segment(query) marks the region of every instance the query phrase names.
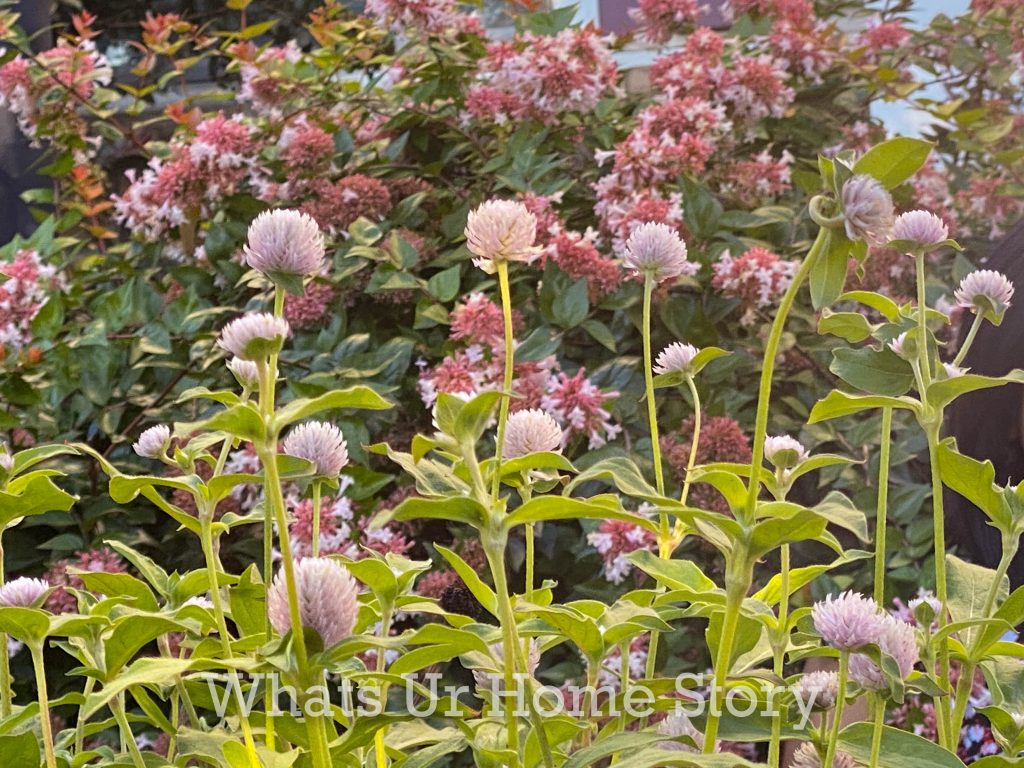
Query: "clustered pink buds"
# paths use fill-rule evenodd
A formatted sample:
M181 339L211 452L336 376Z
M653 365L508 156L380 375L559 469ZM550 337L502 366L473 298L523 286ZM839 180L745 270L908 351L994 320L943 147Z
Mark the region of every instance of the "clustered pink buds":
M156 425L144 431L133 445L134 450L140 457L158 459L164 457L170 444L170 428L166 425Z
M816 603L812 609L812 618L815 628L829 645L841 651L852 651L877 641L881 633L883 617L875 600L847 590L836 597L830 595L823 601Z
M47 592L50 588L49 584L41 579L25 577L19 577L0 587L0 607L33 607Z
M844 183L841 194L846 234L852 240L861 240L872 246L880 247L889 242L894 223L894 208L891 195L874 177L866 175L855 175Z
M658 354L653 367L655 373L661 375L671 373L689 374L691 364L699 352L695 346L679 342L673 342L666 347Z
M656 283L685 274L694 275L700 266L687 259L687 247L677 232L666 224L658 222L646 222L635 228L627 240L625 248L624 265L638 274L651 277Z
M337 478L349 459L346 442L340 429L333 425L315 421L302 424L294 428L285 440L283 446L284 452L288 455L308 460L315 465L317 475L329 478Z
M539 409L529 409L518 411L510 415L507 420L503 446L503 458L508 459L517 458L533 453L558 451L561 446L563 435L561 427L551 416Z
M249 266L268 275L278 274L304 276L316 275L322 270L325 254L324 238L317 223L309 216L298 211L278 209L263 212L254 219L248 230L248 242L244 249L246 261Z
M541 249L534 246L536 235L536 218L522 203L508 200L489 200L469 213L465 230L468 249L479 258L474 259L474 265L493 275L499 262L515 261L529 263L538 257Z
M281 349L284 339L291 333L287 321L268 313L250 313L230 322L222 331L218 343L221 348L243 360L250 361L262 360Z
M295 563L294 574L301 623L304 628L316 630L326 647L330 647L350 636L355 625L358 611L357 584L346 568L331 558L305 558ZM274 629L282 635L292 629L287 586L284 571L280 570L268 591L267 602L270 621Z

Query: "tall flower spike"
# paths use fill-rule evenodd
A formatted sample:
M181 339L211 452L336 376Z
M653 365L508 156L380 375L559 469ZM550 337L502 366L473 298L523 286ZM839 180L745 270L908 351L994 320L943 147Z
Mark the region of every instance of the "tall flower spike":
M980 313L996 324L1000 323L1005 312L1010 307L1015 287L1004 274L991 270L978 270L967 275L961 282L954 295L957 305L976 314Z
M636 227L628 238L625 248L624 265L635 272L645 276L650 275L657 283L684 274L693 276L700 267L687 259L687 248L677 231L662 222L647 222Z
M170 444L170 428L166 425L156 425L144 431L133 445L134 450L140 457L158 459L164 457Z
M263 212L254 219L248 230L248 242L244 249L246 261L249 266L268 275L286 275L309 276L319 274L324 262L325 248L323 235L317 223L309 216L298 211L278 209Z
M334 560L327 558L306 558L296 562L294 571L301 623L304 628L315 630L321 637L325 647L330 647L350 636L355 625L358 611L357 584L346 568ZM268 612L271 624L278 633L283 635L291 629L288 593L284 571L280 570L275 578L268 592Z
M283 446L284 452L288 455L308 460L315 464L317 475L333 479L338 477L342 469L348 462L349 458L346 441L340 429L333 425L315 421L301 424L293 429L285 440Z
M243 360L252 361L262 360L279 351L290 331L287 321L268 313L249 313L231 322L222 330L218 343L221 348Z
M919 653L915 629L911 624L887 614L883 621L880 635L876 643L880 650L894 659L903 679L907 679L919 659ZM889 687L880 667L866 654L855 654L850 657L849 672L851 679L867 690L880 691Z
M0 587L0 607L32 607L49 591L50 585L45 581L41 579L25 577L19 577Z
M853 650L878 641L882 631L883 616L874 600L853 592L842 592L838 597L829 596L823 601L816 603L812 609L812 618L815 628L829 645L840 650Z
M478 257L473 263L491 275L495 272L497 263L504 261L532 262L542 250L534 245L536 237L536 218L522 203L508 200L489 200L469 213L465 230L468 249Z
M855 175L844 183L841 196L847 236L852 240L861 240L872 246L881 247L889 241L894 222L894 208L891 195L874 177L866 175Z
M513 459L537 452L550 452L560 450L563 434L561 427L550 415L539 409L519 410L510 415L507 421L502 454L505 459Z
M227 363L227 367L231 372L240 386L251 391L257 390L259 386L259 379L258 368L252 361L244 360L240 358L234 357Z
M686 374L690 372L690 366L699 351L695 346L679 342L673 342L663 349L657 356L653 369L656 374L681 373Z
M915 210L901 214L896 218L892 233L892 240L897 241L912 249L920 251L929 251L943 244L948 238L948 228L941 218L928 211L922 210Z

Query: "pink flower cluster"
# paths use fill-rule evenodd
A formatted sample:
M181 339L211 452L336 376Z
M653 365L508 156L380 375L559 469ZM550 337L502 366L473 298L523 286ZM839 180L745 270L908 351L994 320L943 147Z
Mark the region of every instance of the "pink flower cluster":
M702 11L702 4L697 0L638 0L635 8L630 9L629 14L640 25L641 33L650 43L663 44L669 41L673 35L683 32L696 23Z
M328 178L320 177L304 182L297 181L277 193L293 199L307 199L299 206L299 210L311 216L326 231L337 234L346 231L351 224L361 217L377 220L381 219L392 209L391 195L386 185L377 179L360 174L354 174L334 181Z
M292 95L289 87L290 71L301 58L302 53L295 40L290 40L283 46L271 46L257 53L256 47L248 42L239 43L232 49L233 53L241 59L240 74L241 84L238 96L240 102L249 104L258 115L269 117L279 117L283 103Z
M0 286L0 344L20 350L30 343L32 336L31 323L48 300L52 291L60 284L54 267L44 264L35 250L24 249L17 252L11 262L0 263L0 274L4 279Z
M720 174L719 190L722 194L730 197L743 207L753 208L763 204L767 200L775 199L791 188L791 168L794 158L786 149L777 159L767 149L748 159L741 159L724 166Z
M407 34L417 31L430 34L442 34L452 31L460 31L473 34L483 34L483 28L478 16L459 12L457 0L366 0L365 13L373 17L380 23L390 25L396 32Z
M49 611L56 614L76 612L78 608L77 598L65 589L67 588L83 590L86 586L80 577L69 572L69 568L94 572L119 573L127 573L127 566L119 555L107 548L96 548L77 552L73 559L61 559L52 564L44 577L51 586L56 587L46 599L45 608Z
M368 528L368 517L356 519L351 501L342 495L352 480L343 475L341 488L336 496L321 498L321 508L319 552L321 556L340 555L357 559L365 556L368 549L384 554L391 553L403 554L413 545L399 529L389 526L373 530ZM312 553L313 527L313 501L291 494L287 500L291 515L289 527L293 553L299 557L309 557Z
M318 327L328 314L337 292L332 284L313 281L305 285L303 296L289 294L285 297L284 314L286 319L293 330L300 330Z
M631 553L640 549L654 550L657 543L656 534L641 526L623 520L605 520L600 523L597 530L586 535L588 543L595 548L604 560L603 572L606 579L611 583L620 584L632 570L632 566L626 558ZM637 511L642 516L649 517L649 511L643 507Z
M733 257L728 251L724 252L713 266L714 275L712 283L713 287L728 296L739 299L751 319L755 310L767 307L778 300L791 283L797 267L795 262L787 261L764 247L752 247L739 257Z
M569 113L584 114L591 111L602 97L616 92L617 68L606 41L592 25L564 30L554 35L519 34L511 40L489 44L486 57L480 61L475 83L467 91L465 105L468 115L482 122L505 124L530 119L554 125L560 116Z

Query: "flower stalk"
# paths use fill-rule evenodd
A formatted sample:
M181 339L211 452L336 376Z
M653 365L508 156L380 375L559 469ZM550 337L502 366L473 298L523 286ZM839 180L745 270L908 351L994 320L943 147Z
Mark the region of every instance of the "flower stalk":
M44 664L42 643L28 643L32 660L38 699L40 726L43 740L46 768L57 768L57 764L54 746L52 723ZM127 728L127 720L122 726L119 718L119 725L130 735L130 728ZM112 704L116 716L118 710L117 705ZM137 749L132 738L131 744L137 753ZM140 768L146 768L137 761L136 765Z

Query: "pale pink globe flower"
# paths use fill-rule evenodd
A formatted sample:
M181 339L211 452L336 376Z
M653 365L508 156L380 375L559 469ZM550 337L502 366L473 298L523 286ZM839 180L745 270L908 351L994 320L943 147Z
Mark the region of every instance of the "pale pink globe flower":
M50 585L42 579L26 577L19 577L0 587L0 607L32 607L50 590Z
M822 759L814 745L810 742L803 742L794 753L790 763L790 768L822 768ZM846 752L836 750L831 768L860 768L859 764Z
M700 267L687 259L687 246L676 230L661 222L646 222L636 227L627 239L623 263L629 269L644 276L649 276L656 282L684 275L694 275Z
M249 313L231 322L222 329L218 344L224 350L243 360L252 361L261 360L279 350L290 331L287 321L268 313Z
M772 464L783 469L788 469L807 459L809 454L806 448L796 439L788 435L766 436L764 444L764 456Z
M841 194L846 234L852 240L861 240L872 246L884 246L889 240L893 228L895 215L892 197L879 181L869 175L855 175L844 183Z
M684 713L673 714L669 715L658 724L657 730L659 734L674 739L680 737L688 737L693 740L694 746L680 741L668 741L658 742L659 747L666 750L696 753L702 753L705 741L703 733L695 727L689 717Z
M257 366L254 362L236 357L234 357L225 365L233 375L240 386L249 390L257 390L259 386L259 374Z
M875 600L847 590L836 597L830 595L823 601L817 602L812 609L812 618L815 628L829 645L839 650L846 651L855 650L865 645L878 641L882 631L883 616Z
M313 629L320 635L325 647L330 647L350 636L355 625L358 612L357 584L346 568L332 558L305 558L295 563L294 571L300 618L303 628ZM280 569L268 591L267 602L269 619L274 629L282 636L292 629L287 588L284 570Z
M921 210L915 210L901 214L896 218L892 233L892 240L912 243L918 250L929 250L945 242L948 238L948 227L942 219L929 211Z
M308 460L316 466L316 474L323 477L336 478L349 460L346 440L338 427L323 422L313 421L296 426L284 441L283 450L288 455Z
M835 707L838 699L838 672L827 670L819 670L804 674L791 688L795 698L806 706L810 706L819 711L827 711Z
M512 261L528 263L537 258L541 249L535 246L536 234L536 218L521 202L507 200L488 200L469 213L465 230L468 249L478 257L473 263L491 275L497 270L497 263Z
M5 472L9 473L13 470L14 458L6 442L0 441L0 466Z
M518 458L535 452L552 452L560 450L564 432L552 416L539 409L528 409L518 411L510 415L507 420L502 453L505 459Z
M916 631L912 625L896 617L885 615L877 645L881 651L895 660L901 676L905 681L908 677L919 659L919 652ZM858 653L851 656L849 663L849 672L851 679L867 690L880 691L889 687L880 667L867 655Z
M980 311L993 311L997 316L1003 314L1010 306L1014 291L1013 283L1002 273L991 270L977 270L965 276L954 293L956 305L976 313Z
M161 424L149 428L144 431L133 445L133 449L140 457L158 459L164 457L170 444L171 435L169 426Z
M699 352L698 348L690 344L679 342L673 342L664 348L657 356L653 368L655 373L661 375L671 373L680 373L685 374L689 373L691 363Z
M941 365L946 378L949 379L959 378L967 374L969 369L965 368L946 362L942 362Z
M248 242L244 249L246 261L249 266L268 275L279 274L309 276L319 274L323 266L325 255L325 247L323 235L316 221L306 214L295 210L278 209L261 212L252 222L248 231Z
M903 332L887 344L890 350L902 358L907 359L907 351L905 348L905 343L907 339L907 332Z

